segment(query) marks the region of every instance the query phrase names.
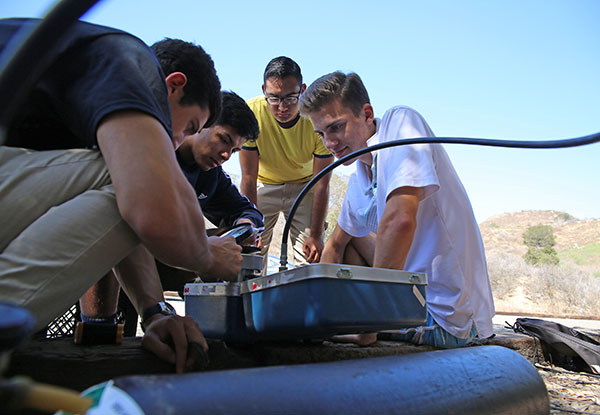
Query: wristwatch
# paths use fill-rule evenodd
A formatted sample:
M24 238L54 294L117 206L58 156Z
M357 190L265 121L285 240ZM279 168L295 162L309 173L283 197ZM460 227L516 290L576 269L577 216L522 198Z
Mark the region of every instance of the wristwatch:
M146 309L142 314L141 324L142 330L145 330L145 322L153 316L157 314L170 315L175 315L176 311L173 306L168 303L164 301L161 301L156 304Z

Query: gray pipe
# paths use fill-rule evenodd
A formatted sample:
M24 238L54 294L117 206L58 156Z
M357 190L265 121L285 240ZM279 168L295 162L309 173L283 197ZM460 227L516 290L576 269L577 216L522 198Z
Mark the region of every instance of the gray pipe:
M545 385L535 368L523 357L510 349L498 346L482 346L459 349L325 363L269 367L162 376L134 376L115 379L115 385L129 394L147 414L384 414L388 413L417 415L422 414L549 414L549 400Z

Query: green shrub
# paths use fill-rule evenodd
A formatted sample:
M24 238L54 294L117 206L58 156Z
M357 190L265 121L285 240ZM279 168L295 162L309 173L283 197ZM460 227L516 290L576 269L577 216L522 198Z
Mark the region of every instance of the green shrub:
M549 265L557 265L560 261L556 251L553 247L555 244L555 240L553 231L551 227L547 225L538 225L534 226L530 226L523 234L523 240L525 245L528 246L528 250L523 258L528 263L534 265L540 265L544 264Z
M559 215L559 219L565 221L565 222L573 220L576 220L576 218L571 215L570 214L565 212L561 212Z
M555 245L555 240L553 231L551 227L547 225L535 225L527 228L523 235L524 244L531 248L540 248L551 247Z
M550 246L542 248L529 247L526 253L523 258L528 263L534 265L558 265L560 261L556 252L553 247Z

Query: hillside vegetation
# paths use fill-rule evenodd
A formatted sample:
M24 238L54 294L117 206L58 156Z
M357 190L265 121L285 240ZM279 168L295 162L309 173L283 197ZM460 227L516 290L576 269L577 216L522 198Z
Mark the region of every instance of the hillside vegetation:
M480 224L481 231L486 251L491 282L497 310L509 312L526 312L558 315L565 314L600 316L600 219L578 220L565 212L549 211L527 211L498 215ZM527 264L522 258L527 249L523 241L523 234L530 226L545 225L552 227L556 242L555 246L560 262L555 266L535 266Z

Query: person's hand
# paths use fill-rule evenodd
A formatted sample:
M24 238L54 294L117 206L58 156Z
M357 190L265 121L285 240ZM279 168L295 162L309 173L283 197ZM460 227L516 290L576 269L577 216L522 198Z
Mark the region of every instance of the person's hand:
M142 347L164 360L175 365L176 373L183 373L184 369L193 367L196 362L194 354L188 354L188 347L190 343L198 343L206 352L208 349L208 345L197 323L190 317L186 317L175 315L169 315L157 314L150 318L145 329L145 333L142 340Z
M305 255L308 262L311 263L319 262L324 245L320 238L316 238L310 235L306 240L303 246L303 251Z
M213 258L213 262L211 266L206 272L205 277L209 280L214 280L233 281L241 270L242 258L241 254L242 250L241 246L237 244L233 236L221 237L214 236L208 238L208 244Z
M255 246L257 242L258 233L258 229L254 228L254 223L249 219L245 218L241 218L234 224L239 225L246 223L252 225L253 233L247 238L240 243L243 246Z

